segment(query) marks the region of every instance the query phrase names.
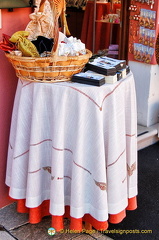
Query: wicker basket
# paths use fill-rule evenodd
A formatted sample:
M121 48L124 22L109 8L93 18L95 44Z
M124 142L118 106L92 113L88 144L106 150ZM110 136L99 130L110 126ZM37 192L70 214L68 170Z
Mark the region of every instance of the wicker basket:
M69 81L74 74L78 73L82 70L89 59L92 55L91 51L87 50L86 49L86 54L77 56L57 56L57 49L53 48L52 52L50 57L23 57L17 56L7 53L6 52L6 56L11 63L15 69L17 77L23 80L33 81L40 82L47 82L51 83L63 81ZM57 6L53 7L52 6L52 10L54 18L55 23L54 36L54 40L57 44L58 39L59 31L56 26L57 26L56 22L58 21L59 15L59 10L58 8L58 13L56 13ZM45 0L42 0L41 3L40 9L44 9L44 6ZM65 0L61 0L61 2L63 1ZM53 1L50 3L54 3Z
M8 53L5 55L12 64L15 69L17 77L23 80L42 82L48 82L52 83L62 81L69 81L73 74L78 73L83 69L85 65L88 61L92 54L88 49L85 55L75 56L56 56L39 58L25 57L20 57L12 55Z

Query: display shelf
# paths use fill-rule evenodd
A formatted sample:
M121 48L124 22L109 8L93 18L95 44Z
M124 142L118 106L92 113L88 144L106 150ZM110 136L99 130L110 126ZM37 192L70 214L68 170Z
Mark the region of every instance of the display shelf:
M108 22L107 22L103 20L95 20L95 22L104 23L111 24L115 24L119 25L121 23Z
M133 1L131 1L131 5L129 7L130 16L129 31L129 48L128 46L129 51L128 56L129 60L134 61L140 62L148 64L156 64L155 52L155 48L156 38L157 38L159 25L158 24L158 1L153 1L149 2L143 1L142 3L138 1L137 1L133 4L132 5Z
M113 41L111 44L118 44L119 46L119 56L118 54L119 59L127 60L128 58L128 40L129 18L129 13L128 8L130 5L130 0L123 0L121 4L114 3L113 8L111 6L110 2L108 3L98 2L98 4L96 0L94 1L88 1L86 7L84 15L82 30L81 35L81 39L85 44L87 49L91 50L93 53L97 53L100 50L106 50L110 47L110 42L111 26L113 29L112 35L113 37ZM120 10L120 24L107 24L104 22L98 22L96 21L100 21L105 19L101 19L102 17L109 13L113 10L114 13L118 12L119 8ZM118 42L115 41L117 40Z
M93 28L93 52L97 51L96 50L96 32L98 32L98 24L108 24L109 40L108 39L107 49L111 43L116 44L116 43L120 44L119 43L120 22L118 23L109 21L109 22L102 19L102 17L103 17L110 14L116 14L116 10L121 8L121 4L115 4L108 2L110 3L102 2L97 2L97 0L94 0L94 11ZM112 42L112 38L113 28L114 25L119 26L119 28L117 29L116 29L118 33L117 35L117 39L114 39L118 42ZM100 5L101 9L103 7L106 9L104 13L104 10L101 10L101 14L98 12L97 14L97 4L98 6L98 10ZM98 50L100 50L99 48Z

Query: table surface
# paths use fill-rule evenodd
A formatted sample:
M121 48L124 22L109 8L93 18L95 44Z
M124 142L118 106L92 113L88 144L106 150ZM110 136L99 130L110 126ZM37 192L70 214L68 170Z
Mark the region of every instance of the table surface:
M121 80L114 84L106 84L100 87L70 82L53 83L38 83L19 80L15 98L10 135L8 154L6 178L6 183L10 189L9 195L15 199L26 199L26 206L30 208L34 208L38 206L45 200L50 199L50 214L55 215L63 215L65 210L66 205L70 205L70 213L72 217L79 218L88 213L99 221L106 221L109 214L116 214L125 209L128 203L128 199L137 195L137 130L136 99L133 73L129 73L125 79Z

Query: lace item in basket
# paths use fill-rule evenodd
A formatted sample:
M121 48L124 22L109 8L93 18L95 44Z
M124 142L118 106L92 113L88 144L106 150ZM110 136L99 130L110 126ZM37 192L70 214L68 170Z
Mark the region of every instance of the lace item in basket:
M38 9L39 10L35 9L35 11L29 15L29 16L31 20L28 24L25 30L29 32L30 32L30 34L27 39L34 40L39 36L43 36L49 38L53 38L53 33L54 25L53 18L50 5L48 1L45 3L45 2L43 3L42 1ZM47 4L47 11L44 11L45 9L46 4Z

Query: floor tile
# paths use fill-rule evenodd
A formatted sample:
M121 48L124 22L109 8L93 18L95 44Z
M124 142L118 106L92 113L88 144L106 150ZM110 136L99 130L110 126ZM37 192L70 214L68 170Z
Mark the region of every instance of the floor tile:
M13 229L24 224L28 223L28 214L22 214L17 212L16 207L16 203L13 203L9 205L8 206L1 209L0 210L0 217L1 215L0 221L0 225L2 225L8 230Z
M64 239L62 240L68 239L72 239L72 238L77 236L79 234L73 233L57 233L53 236L49 236L48 231L48 230L51 225L51 218L49 215L48 217L44 217L40 223L36 224L27 224L12 230L11 231L12 234L19 240L37 240L35 239L42 240L47 240L53 238L55 239L53 240ZM65 219L65 227L67 227L67 222Z
M78 235L70 239L79 240L93 240L95 239L91 236L86 234L78 234ZM62 236L61 239L63 239ZM66 237L66 239L67 239L67 238Z
M5 231L0 231L0 240L15 240L15 238L13 237Z
M3 230L3 226L4 226L6 230L10 232L11 236L5 231L1 231L0 232L0 240L11 240L15 239L22 240L48 240L53 238L55 240L61 240L59 239L68 240L91 240L95 239L104 240L111 240L108 237L95 230L87 232L81 233L76 232L69 230L70 223L69 219L64 219L64 231L62 232L57 233L53 236L49 236L48 231L48 230L51 226L51 216L47 216L43 218L41 222L37 224L30 224L28 221L28 214L23 214L17 213L16 208L16 203L14 203L4 208L0 209L0 213L1 217L0 223L2 226L2 230Z
M94 233L90 234L90 235L96 239L101 240L114 240L109 237L105 235L100 233L101 232L95 231Z

